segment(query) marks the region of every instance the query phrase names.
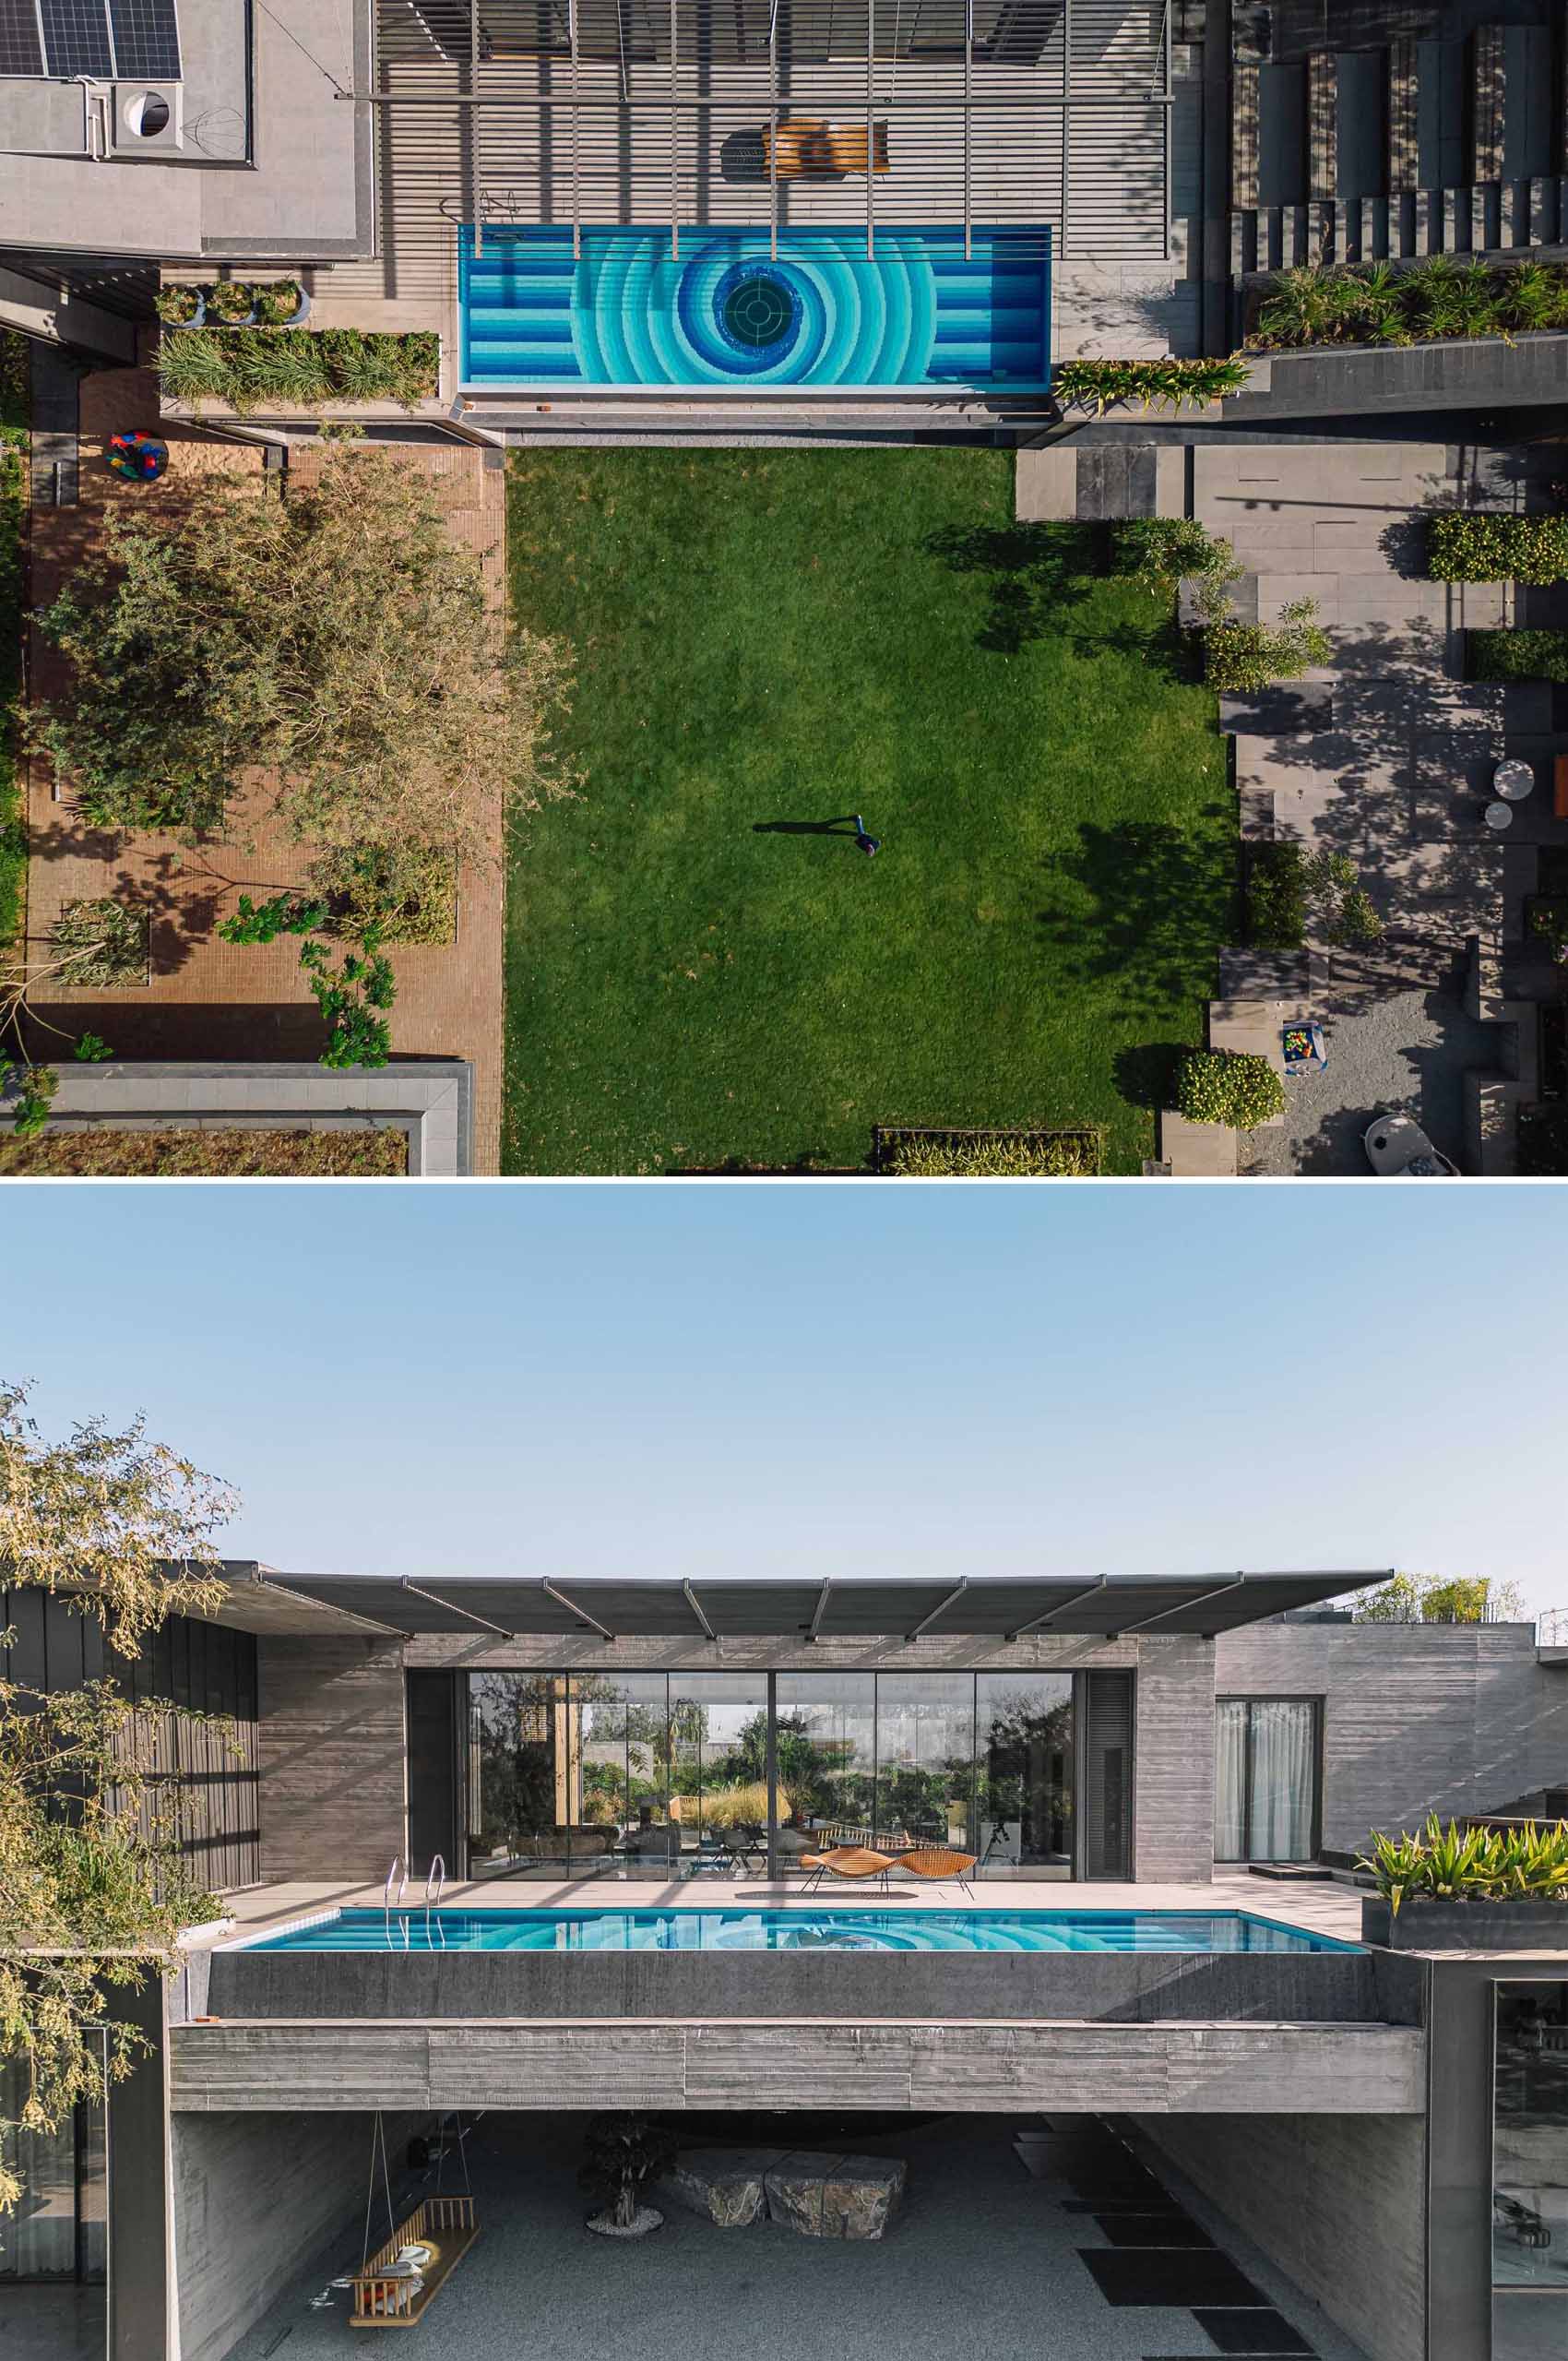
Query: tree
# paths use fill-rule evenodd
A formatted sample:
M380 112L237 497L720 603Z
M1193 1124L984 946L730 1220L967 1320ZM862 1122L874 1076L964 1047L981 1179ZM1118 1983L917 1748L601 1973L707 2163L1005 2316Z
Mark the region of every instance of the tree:
M102 2100L106 2085L129 2074L148 2043L137 2025L114 2013L113 1997L170 1969L179 1929L216 1913L179 1854L173 1776L154 1768L156 1716L173 1708L132 1707L110 1678L44 1697L0 1678L0 2058L24 2061L28 2093L18 2118L0 2118L0 2212L14 2207L20 2192L13 2154L18 2131L52 2131L80 2099ZM0 1562L7 1586L44 1589L98 1624L119 1654L132 1656L172 1612L212 1612L224 1593L212 1534L234 1509L234 1495L167 1446L148 1440L141 1419L118 1431L98 1418L77 1425L64 1443L47 1444L28 1413L25 1387L0 1387Z
M604 2210L596 2219L624 2231L637 2227L645 2186L673 2164L678 2143L669 2129L655 2119L635 2113L594 2117L587 2130L584 2160L578 2176L582 2189L600 2200ZM662 2218L655 2210L646 2227L655 2227Z
M458 860L488 854L494 812L519 813L572 790L549 745L549 718L564 690L568 667L559 648L505 622L489 603L479 558L452 542L428 481L387 453L339 445L327 447L317 474L279 497L221 477L204 478L160 507L110 507L104 552L85 561L39 623L70 663L66 689L42 711L36 733L92 821L111 829L168 829L188 839L221 829L243 770L261 765L276 771L275 808L298 840L323 847L432 849Z
M1354 1611L1355 1620L1361 1623L1429 1624L1476 1624L1522 1619L1524 1610L1521 1590L1514 1582L1497 1582L1487 1577L1446 1578L1441 1576L1396 1573L1387 1582L1360 1599Z

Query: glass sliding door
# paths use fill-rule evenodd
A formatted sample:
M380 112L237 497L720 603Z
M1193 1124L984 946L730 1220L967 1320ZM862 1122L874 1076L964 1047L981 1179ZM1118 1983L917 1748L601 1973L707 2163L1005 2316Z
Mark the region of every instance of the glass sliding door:
M875 1675L846 1673L817 1675L779 1674L776 1692L778 1767L781 1825L807 1841L798 1849L879 1842L872 1823L875 1782ZM797 1851L792 1840L786 1855Z
M1217 1705L1215 1854L1218 1861L1293 1862L1313 1859L1317 1848L1319 1700L1313 1699L1221 1699Z
M570 1873L570 1830L579 1782L565 1675L538 1672L485 1672L469 1675L469 1848L470 1878L495 1876L559 1878Z
M577 1775L575 1818L567 1832L572 1871L645 1876L670 1873L678 1859L679 1832L669 1816L668 1676L661 1674L570 1676L569 1699Z
M1073 1675L1031 1673L977 1675L977 1760L979 1802L976 1848L982 1876L1071 1878L1074 1867L1075 1733Z
M885 1832L913 1843L973 1852L975 1675L966 1673L943 1675L879 1675L876 1700L876 1822Z
M765 1874L767 1850L767 1683L766 1674L676 1674L670 1680L671 1815L679 1834L679 1865L684 1873L708 1868L729 1875ZM779 1813L785 1818L790 1800L780 1779Z

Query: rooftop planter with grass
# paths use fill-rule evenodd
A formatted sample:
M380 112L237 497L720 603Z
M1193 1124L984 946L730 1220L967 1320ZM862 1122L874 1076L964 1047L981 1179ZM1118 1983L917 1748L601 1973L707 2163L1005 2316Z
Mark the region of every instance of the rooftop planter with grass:
M76 988L145 985L148 983L148 914L146 908L109 898L73 900L65 904L49 931L49 948L56 982Z
M1476 1828L1451 1821L1444 1826L1432 1814L1420 1832L1375 1833L1359 1866L1373 1878L1377 1897L1362 1902L1362 1939L1406 1950L1532 1951L1568 1949L1568 1824Z
M1079 409L1099 415L1110 407L1126 405L1139 409L1199 410L1244 389L1251 378L1248 364L1241 355L1226 358L1120 360L1085 358L1060 362L1051 369L1051 393L1062 410Z
M1533 260L1495 266L1439 253L1402 268L1386 261L1344 267L1301 265L1276 273L1258 296L1248 348L1266 352L1297 350L1332 344L1396 348L1451 339L1506 338L1568 327L1568 268Z
M383 333L344 329L256 328L228 331L195 328L161 340L158 360L160 391L167 401L199 411L204 404L221 403L241 414L271 405L317 411L386 401L411 410L439 395L440 343L435 332Z
M902 1177L1091 1177L1099 1172L1104 1133L1096 1126L1071 1130L951 1130L932 1128L878 1128L875 1139L875 1167L880 1174Z

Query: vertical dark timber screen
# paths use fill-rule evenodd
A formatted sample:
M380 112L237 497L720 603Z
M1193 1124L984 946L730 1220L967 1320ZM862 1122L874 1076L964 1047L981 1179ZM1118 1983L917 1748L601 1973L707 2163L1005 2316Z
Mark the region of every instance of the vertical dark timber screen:
M1087 1878L1125 1879L1131 1872L1131 1817L1133 1755L1133 1675L1125 1672L1092 1672L1087 1675L1086 1747L1082 1788L1084 1817L1084 1874Z

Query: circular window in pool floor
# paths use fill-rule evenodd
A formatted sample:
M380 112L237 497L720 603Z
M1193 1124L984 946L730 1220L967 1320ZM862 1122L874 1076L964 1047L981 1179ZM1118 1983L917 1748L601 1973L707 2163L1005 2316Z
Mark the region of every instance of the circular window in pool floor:
M716 292L716 318L727 341L753 365L782 354L793 341L802 322L802 299L784 276L766 265L742 265L725 274Z

